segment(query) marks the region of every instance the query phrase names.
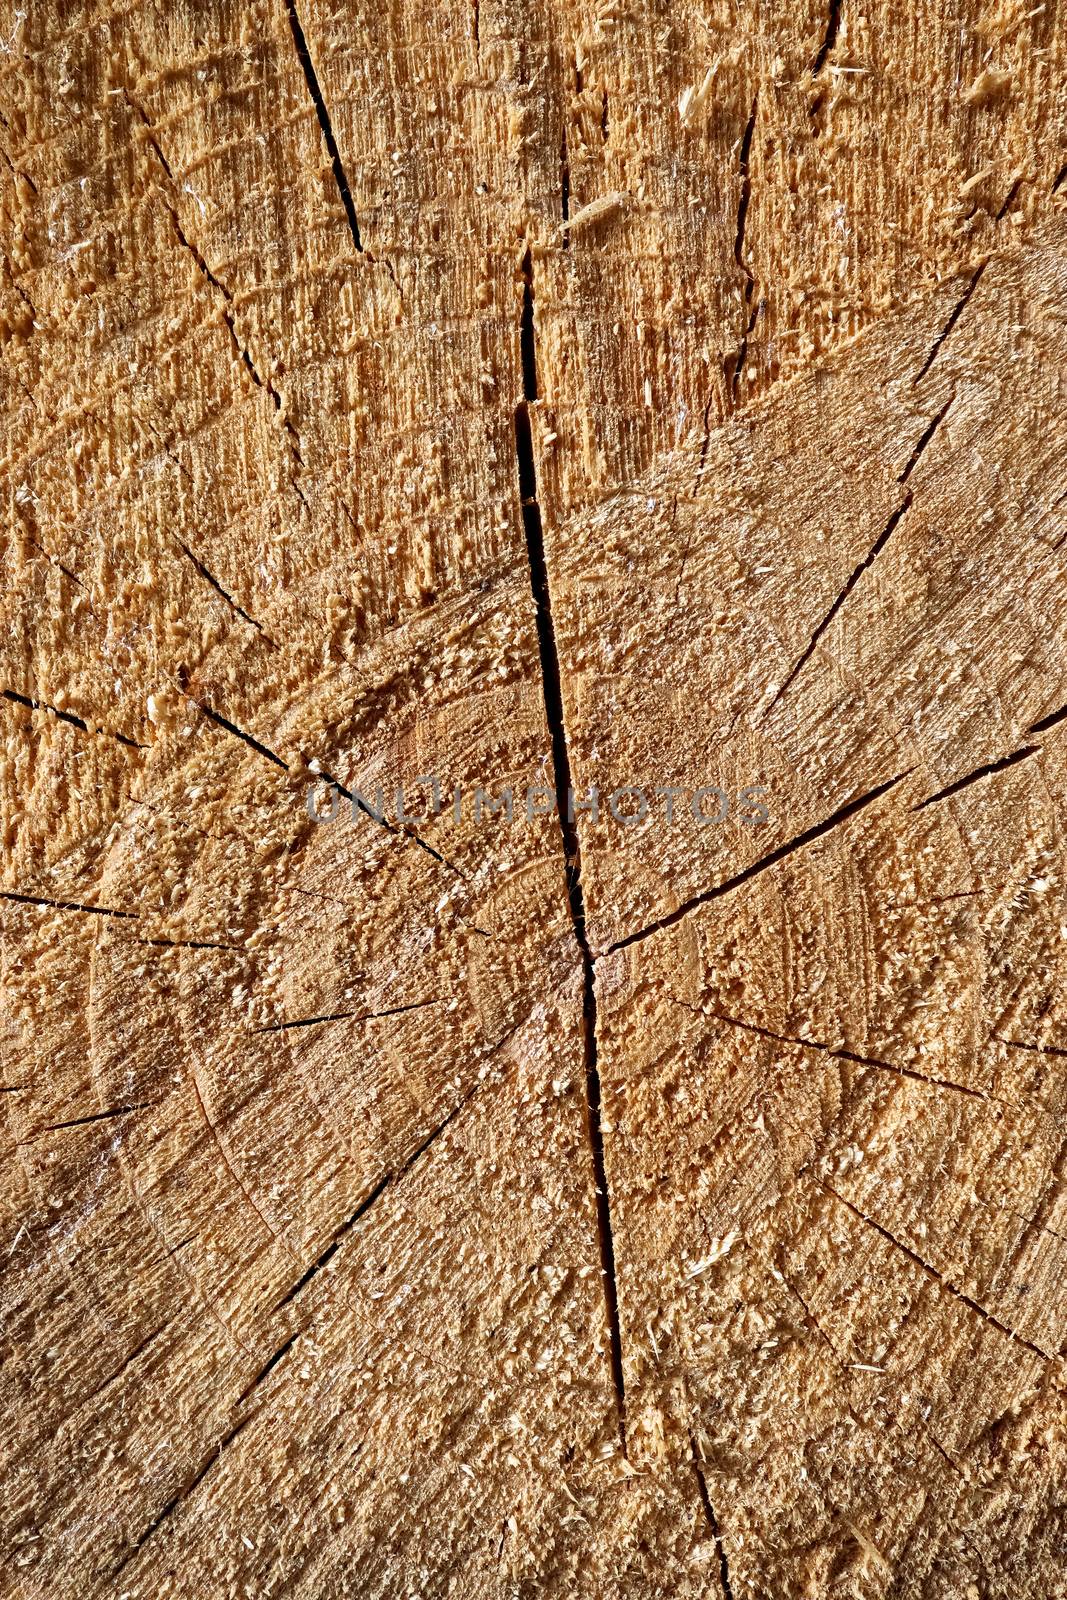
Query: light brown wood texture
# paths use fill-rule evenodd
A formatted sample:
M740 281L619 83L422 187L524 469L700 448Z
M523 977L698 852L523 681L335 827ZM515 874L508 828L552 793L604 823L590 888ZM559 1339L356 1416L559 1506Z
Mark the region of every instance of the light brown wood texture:
M582 0L105 5L51 0L0 17L3 965L0 1222L0 1593L24 1600L440 1600L1054 1600L1067 1594L1067 977L1064 828L1067 799L1067 92L1062 8L1016 0L810 5ZM704 786L762 790L767 813L698 824L688 799ZM324 778L389 806L315 822L305 803ZM526 815L526 787L570 785L600 809ZM423 809L431 774L446 788L442 812L403 826L390 799L400 787ZM473 813L476 786L515 789L516 816ZM607 797L634 786L653 799L643 821L613 815Z

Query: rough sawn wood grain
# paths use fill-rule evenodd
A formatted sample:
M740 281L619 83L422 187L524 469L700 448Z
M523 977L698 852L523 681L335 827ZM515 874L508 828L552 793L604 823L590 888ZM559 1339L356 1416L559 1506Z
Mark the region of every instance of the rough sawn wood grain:
M1065 806L1067 457L1067 92L1062 8L1020 0L773 6L741 0L466 0L129 4L52 0L0 16L0 490L4 524L0 691L3 814L0 1251L0 1592L24 1600L371 1600L1010 1600L1067 1596ZM356 808L316 822L305 804L327 777L347 795L446 792L441 811L407 826ZM528 786L601 799L573 816L523 804ZM703 826L688 798L713 785L732 797L725 821ZM516 816L473 811L476 787L515 790ZM636 824L606 798L628 786L654 801ZM766 820L734 802L758 787Z

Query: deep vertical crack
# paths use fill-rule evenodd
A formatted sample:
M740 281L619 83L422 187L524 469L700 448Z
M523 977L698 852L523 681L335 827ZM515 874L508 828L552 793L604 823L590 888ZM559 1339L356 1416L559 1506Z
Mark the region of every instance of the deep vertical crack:
M739 154L739 169L741 180L735 235L734 253L735 261L747 281L749 295L754 280L744 256L747 214L751 198L750 155L758 108L758 93L753 96L749 117L742 138Z
M814 78L818 76L837 40L840 24L840 15L841 5L840 0L830 0L824 37L812 64L811 73Z
M753 98L749 117L742 139L739 156L741 186L738 204L734 251L735 261L744 278L743 302L744 322L741 340L729 375L732 400L736 405L741 378L747 360L748 340L754 328L760 306L751 306L756 281L745 256L745 230L751 195L750 156L758 108L758 92Z
M533 307L534 293L532 258L528 248L522 263L523 287L520 338L523 396L515 411L515 440L520 501L536 618L545 715L550 734L557 815L564 854L568 908L582 966L582 1019L586 1096L586 1128L591 1153L610 1359L621 1447L626 1454L625 1395L613 1238L602 1128L602 1093L597 1054L597 1017L594 963L587 936L580 866L580 843L572 803L571 773L563 705L560 661L552 613L529 410L538 395Z
M569 248L570 192L570 166L566 124L565 120L561 131L560 154L560 177L562 232L562 249L566 252Z
M520 324L520 355L524 403L536 401L538 397L535 336L533 308L533 273L531 250L526 248L521 267L523 288ZM532 486L531 493L536 495L532 449L527 454ZM519 462L520 480L524 463L520 452Z

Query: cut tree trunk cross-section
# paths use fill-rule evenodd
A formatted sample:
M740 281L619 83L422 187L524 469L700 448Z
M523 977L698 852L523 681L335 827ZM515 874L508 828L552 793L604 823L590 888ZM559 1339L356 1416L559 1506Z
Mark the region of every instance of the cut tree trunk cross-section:
M1062 7L1019 0L860 7L442 0L431 9L288 0L114 7L54 0L0 17L0 483L4 520L0 1104L7 1116L0 1214L0 1595L41 1600L1067 1600L1067 964L1064 847L1067 795L1067 54Z

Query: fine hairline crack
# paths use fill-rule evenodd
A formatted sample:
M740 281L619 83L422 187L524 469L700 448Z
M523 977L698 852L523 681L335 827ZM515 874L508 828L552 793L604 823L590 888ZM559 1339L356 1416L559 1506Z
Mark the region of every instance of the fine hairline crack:
M107 736L130 748L143 749L148 747L125 734L100 726L91 726L81 717L63 708L38 698L31 697L5 687L0 693L3 698L27 709L44 711L84 732Z
M755 878L806 846L817 841L832 830L881 798L910 776L914 769L909 768L844 804L824 820L815 824L773 850L736 874L689 898L672 911L648 925L624 936L596 952L596 959L613 954L674 926L704 904L727 894Z
M211 268L202 252L185 232L174 204L164 196L163 203L170 217L174 232L181 246L191 254L201 275L224 300L223 320L228 330L235 355L242 363L255 385L268 395L280 417L286 433L288 447L299 470L304 466L299 436L270 377L262 378L248 348L239 337L235 318L233 293ZM176 189L177 183L173 170L163 150L151 121L143 107L124 86L122 93L144 127L147 141L157 158L171 186ZM235 603L196 560L190 555L203 574L231 604ZM290 484L298 498L307 510L307 501L299 484L294 477ZM235 609L250 622L254 620L235 605Z
M1052 1361L1054 1356L1023 1335L963 1290L910 1246L827 1182L816 1177L815 1182L856 1218L878 1233L887 1243L894 1247L930 1278L938 1283L958 1301L1014 1342L1046 1362Z
M809 640L763 714L764 719L771 714L790 689L815 652L822 638L866 572L873 566L899 525L910 509L913 501L913 491L908 488L900 502L891 513L882 530L866 554L855 567L812 633ZM899 485L905 485L945 418L956 397L953 393L925 426L896 480Z
M627 1449L624 1375L610 1203L604 1152L601 1106L602 1094L597 1052L597 1016L594 961L587 934L580 864L580 842L571 801L571 770L563 703L561 666L552 610L530 420L530 405L538 400L534 311L534 281L531 251L527 247L521 264L522 294L519 334L523 396L516 408L514 424L518 488L536 622L545 716L550 736L557 815L563 849L568 907L582 972L582 1019L586 1096L586 1129L591 1155L610 1361L620 1441L624 1457Z
M355 206L331 122L294 0L287 0L287 13L295 48L331 164L331 169L342 204L355 250L362 254L363 248Z
M209 1451L194 1474L177 1491L133 1544L127 1548L109 1575L112 1582L118 1577L168 1517L191 1495L212 1469L228 1447L249 1424L257 1413L253 1411L235 1424Z
M332 173L355 251L369 261L385 268L400 298L402 293L395 269L390 261L364 248L351 188L314 63L294 0L287 0L286 9L296 53L315 112L323 142L330 160Z
M692 1469L696 1479L701 1506L714 1543L719 1564L719 1574L724 1600L734 1600L728 1561L718 1521L710 1495L701 1457L698 1452L695 1438L690 1433L690 1457Z
M481 1086L480 1081L452 1109L420 1143L401 1165L385 1174L360 1203L353 1214L336 1229L326 1248L278 1303L274 1310L278 1311L295 1299L311 1280L335 1255L346 1237L382 1195L407 1174L474 1098ZM199 1468L167 1502L132 1545L127 1547L111 1574L113 1579L122 1572L160 1527L196 1489L229 1446L263 1408L258 1406L238 1421L204 1457ZM235 1405L242 1408L261 1383L281 1362L311 1325L310 1319L298 1326L270 1356L237 1397Z

